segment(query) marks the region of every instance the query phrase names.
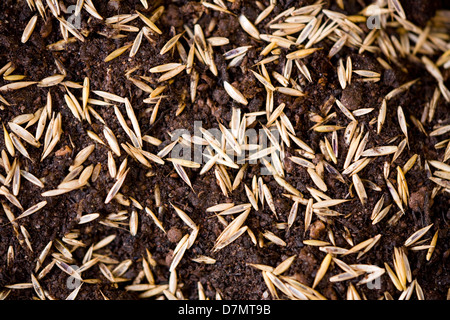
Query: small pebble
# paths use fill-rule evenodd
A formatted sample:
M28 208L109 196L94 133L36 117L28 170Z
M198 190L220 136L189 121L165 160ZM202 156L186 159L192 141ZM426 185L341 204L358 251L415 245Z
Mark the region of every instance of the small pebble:
M310 231L310 235L311 239L319 239L323 233L325 229L325 225L322 221L318 220L311 224Z
M182 236L182 233L180 229L173 227L168 230L167 235L168 240L173 243L177 243L181 240Z

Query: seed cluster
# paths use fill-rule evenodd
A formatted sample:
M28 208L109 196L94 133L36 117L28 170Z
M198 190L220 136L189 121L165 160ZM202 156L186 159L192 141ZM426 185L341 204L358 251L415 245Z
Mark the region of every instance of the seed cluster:
M92 35L86 27L92 19L106 26L98 35L117 40L134 38L101 57L105 63L120 63L140 56L143 46L154 46L166 63L129 68L124 77L146 96L139 102L150 106L144 112L150 115L148 121L136 107L136 97L120 95L92 85L92 79L86 76L79 82L70 81L72 72L56 59L58 73L41 79L15 73L17 67L9 61L0 70L4 83L0 88L2 110L15 107L10 95L35 86L46 92L46 103L33 112L2 120L4 141L1 147L0 203L8 220L0 229L13 228L21 250L32 253L34 268L27 282L6 284L0 291L1 298L7 298L11 291L33 289L37 299L55 299L54 294L40 284L57 268L79 283L66 298L75 300L81 288L107 281L116 288L138 293L139 298L184 299L185 284L179 282L178 275L188 255L194 263L212 265L217 263L218 252L231 246L239 247L239 240L247 236L255 248L276 247L289 248L287 233L297 233L304 246L313 249L321 259L314 267L311 284L301 281L290 272L300 255L287 256L275 265L247 262L245 267L261 271L253 274L265 283L266 290L260 298L314 300L328 298L318 289L323 282L345 284L346 299L364 299L363 285L382 279L391 282L378 292L378 298L391 299L427 298L410 264L411 257L429 262L440 243L438 226L432 221L406 235L403 244L393 247L392 258L380 265L360 261L386 241L384 229L397 224L413 211L410 207L413 182L408 173L415 170L423 172L433 184L430 202L439 195L448 200L450 189L450 126L448 119L435 119L440 109L448 110L450 98L446 80L450 66L450 11L439 10L423 29L408 20L400 0L377 1L354 15L345 15L344 1L336 1L334 11L322 0L280 11L276 0L254 2L260 13L254 20L234 9L234 0L200 1L204 15L231 16L251 41L248 45L236 45L226 37L213 35L218 20L212 18L207 33L197 21L185 21L182 32L172 27L167 38L159 22L167 7L163 5L154 8L145 0L134 11L107 17L100 15L93 0L77 0L74 15L82 20L81 28L70 22L64 1L26 0L32 14L19 40L27 46L36 34L36 26L50 17L58 22L62 40L46 45L49 51L64 51L68 45L91 42ZM202 221L191 218L183 199L161 198L164 185L154 187L154 205L149 205L122 191L124 184L144 168L149 179L155 175L154 167L166 166L196 194L192 171L201 176L212 175L225 201L206 208L203 216L218 223L220 230L213 243L207 244L208 250L200 254L188 253L202 237ZM229 99L230 121L218 118L215 124L205 124L196 135L185 134L164 142L142 130L144 120L151 126L164 119L162 103L172 95L170 89L182 75L189 79L188 97L177 97L179 102L171 117L191 112L188 108L202 96L199 85L204 72L218 80ZM48 239L44 249L36 253L31 235L22 222L46 209L49 200L90 187L101 175L108 175L111 182L102 203L117 203L123 210L105 213L90 207L90 212L76 215L77 225L61 238ZM116 238L115 230L127 230L133 238L139 236L144 215L165 235L171 227L163 216L173 212L187 227L175 242L165 281L153 276L158 263L148 248L139 263L131 259L117 260L104 251ZM335 93L344 91L356 82L377 84L392 69L405 69L402 60L421 65L425 79L433 83L433 96L419 115L411 114L399 101L424 79L419 78L402 83L380 99L380 104L364 107L352 105ZM312 126L303 131L316 138L300 133L289 102L277 103L279 97L301 99L311 94L304 88L318 80L310 59L324 54L332 66L332 74L324 75L339 86L318 109L307 108L306 114ZM27 170L35 164L71 152L60 149L67 121L85 124L86 147L71 145L76 152L65 176L55 188L48 188L45 177L38 177ZM226 69L237 69L249 60L252 67L240 68L265 95L264 110L250 110L252 98L238 80L221 79L223 73L216 61L226 61ZM335 222L351 218L357 209L367 216L367 225L380 226L371 237L355 242L356 230ZM411 149L419 134L437 139L432 159L415 153L405 161L403 155ZM111 228L111 236L88 243L81 241L83 226L99 224ZM40 197L29 207L23 208L21 198L22 178L41 190ZM179 146L200 146L206 161L201 163L172 153ZM365 70L347 52L372 55L378 63L377 70ZM268 214L275 228L256 229L249 221L258 212ZM300 187L294 184L289 166L305 173L309 179ZM264 133L269 145L249 140L247 131L256 128ZM199 299L223 298L219 290L210 298L199 280L196 288ZM345 198L335 198L330 180L346 187ZM318 222L326 227L327 235L320 239L311 236ZM91 154L100 149L108 156L104 163L90 161ZM6 259L8 267L13 266L17 251L10 244ZM52 95L56 89L63 93L64 105L56 107ZM392 138L383 136L389 123L401 134ZM114 116L114 123L106 120L98 110L105 108ZM237 204L232 195L240 190L248 200ZM279 209L279 201L288 201L291 207L289 213ZM78 249L84 250L79 269L74 266ZM379 23L378 28L366 28L373 16ZM85 278L86 271L98 270L96 278ZM133 268L141 270L133 279L126 273ZM209 128L218 128L221 134L219 138L210 133ZM271 174L266 176L254 174L261 167ZM338 237L343 237L345 245L339 245ZM147 75L137 75L143 67ZM166 132L170 139L176 132ZM382 170L372 173L378 165Z

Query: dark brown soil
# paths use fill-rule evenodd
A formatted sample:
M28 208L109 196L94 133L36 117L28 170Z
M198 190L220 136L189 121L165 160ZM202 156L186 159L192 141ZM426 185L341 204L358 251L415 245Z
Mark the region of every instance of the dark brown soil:
M382 194L391 199L387 188L371 197L364 208L357 199L339 206L342 216L333 218L328 226L314 218L311 231L304 233L304 209L300 210L296 221L290 231L277 229L276 223L286 222L292 202L282 195L284 191L271 176L262 176L272 193L279 217L277 221L268 207L250 213L246 224L257 236L260 232L271 231L287 242L284 248L270 243L262 248L255 246L248 236L243 236L216 253L211 250L223 227L205 209L221 202L248 203L242 183L228 198L221 193L213 171L201 176L198 169L187 169L194 191L181 180L170 165L153 165L154 176L146 176L148 169L129 158L130 171L121 191L154 211L168 232L164 234L144 211L139 211L139 228L135 237L129 231L108 227L96 221L83 225L77 225L77 215L99 212L102 219L111 213L129 209L113 201L105 205L104 200L114 181L107 173L107 147L98 145L85 164L102 164L100 177L88 187L55 197L41 197L42 189L23 179L18 199L25 209L42 200L49 201L44 209L20 221L30 234L33 251L20 244L5 214L0 214L0 289L9 284L28 283L40 253L50 240L60 239L72 229L80 229L80 240L87 245L73 251L75 263L79 265L90 245L114 233L116 238L103 252L118 261L131 259L133 263L124 276L131 281L112 285L95 266L82 274L84 278L102 280L97 284L84 284L76 299L138 299L138 294L124 289L142 270L142 258L149 250L157 264L152 270L157 284L168 283L169 267L176 244L189 230L170 206L170 202L184 210L200 227L199 235L178 266L178 280L186 299L198 299L197 281L202 283L207 297L214 300L216 290L226 299L244 300L262 299L267 288L260 271L246 265L251 263L275 266L292 255L298 255L286 274L293 275L302 283L311 286L324 254L316 247L303 245L305 239L328 240L326 227L334 231L337 246L349 247L341 232L348 227L355 244L382 233L379 243L358 261L354 255L346 257L346 263L374 264L383 267L386 261L392 266L393 248L400 247L413 232L433 223L427 238L439 229L439 239L431 261L425 261L426 249L408 254L413 276L421 286L427 299L445 299L450 286L450 194L441 192L431 201L431 193L435 185L427 176L422 164L425 159L437 159L444 152L433 147L444 138L425 136L413 124L409 128L410 145L391 167L391 173L416 153L423 162L408 172L408 185L411 193L410 206L395 226L385 222L395 211L379 224L372 225L370 219L372 208ZM15 73L37 81L58 72L55 59L67 69L67 80L82 83L85 76L90 78L92 88L128 97L138 115L142 132L166 142L172 140L167 133L184 128L193 132L194 121L201 121L206 128L230 121L232 106L243 108L244 112L265 110L265 90L248 69L260 60L259 53L263 44L249 37L240 27L236 17L210 10L195 2L185 1L149 1L151 7L147 11L138 0L121 0L117 9L105 1L96 8L103 17L138 10L148 15L161 4L167 8L156 25L164 32L151 43L144 39L137 55L131 60L126 54L108 63L102 62L107 54L134 39L134 33L119 41L102 36L98 32L112 32L100 20L88 19L87 11L82 11L83 28L91 32L86 41L69 44L64 51L48 51L45 46L61 39L57 22L50 13L46 24L40 17L35 31L26 45L20 42L22 32L33 14L24 1L5 0L0 3L0 67L11 61L16 68ZM422 66L407 60L401 61L408 74L397 68L384 72L380 83L355 82L345 90L341 89L335 70L340 57L351 55L355 69L383 70L371 53L358 54L356 49L345 48L331 60L327 56L328 50L320 50L303 60L310 70L313 82L304 84L306 96L298 98L276 94L275 105L286 103L285 113L294 125L298 136L317 151L322 136L308 129L313 125L308 115L308 111L320 113L320 108L332 95L353 109L378 107L386 94L403 83L419 77L419 81L406 93L391 100L382 135L376 135L376 126L369 124L374 115L363 116L358 119L371 134L367 148L383 144L401 134L396 115L397 105L402 106L408 120L412 114L419 119L424 105L431 100L436 82ZM168 87L156 123L149 125L150 113L144 112L148 106L141 101L147 96L125 77L125 71L138 66L137 74L158 79L148 71L150 67L175 61L170 55L159 56L160 49L174 33L183 31L183 23L193 28L194 20L206 30L212 18L218 20L216 27L204 36L228 37L231 44L217 48L215 59L219 74L216 78L200 64L196 68L200 75L197 99L192 104L188 95L190 77L183 72ZM1 122L6 123L19 114L32 113L45 104L48 90L52 94L54 111L62 113L64 133L54 153L43 161L20 158L23 169L45 180L45 190L55 189L67 174L77 152L92 143L85 130L97 132L102 138L102 127L75 120L64 102L64 86L42 88L31 86L24 90L11 91L1 94L11 105L0 112ZM64 299L72 292L66 286L67 275L56 267L39 283L55 299ZM421 26L442 4L426 6L427 1L404 1L406 13ZM305 195L311 181L305 169L286 161L286 180ZM396 299L400 295L386 274L381 277L381 289L359 286L357 290L369 299L379 299L387 291ZM253 45L240 67L228 69L220 53L242 45ZM323 281L315 288L329 299L345 299L348 282L336 283ZM95 107L121 143L128 138L118 122L111 107ZM383 159L375 159L360 175L383 187ZM260 12L253 1L235 0L229 9L238 16L242 12L253 21ZM450 124L449 105L440 99L433 122L424 126L428 133L437 125ZM328 195L336 200L348 197L348 186L330 176L325 179L329 189ZM231 100L223 88L223 81L237 84L250 103L244 107ZM310 0L294 1L277 0L277 6L266 21L293 5L298 7L315 2ZM36 293L31 289L11 291L7 299L33 299ZM164 210L159 213L155 205L155 185L160 185ZM254 173L259 175L260 166L250 166L242 180L249 186ZM204 254L217 260L213 265L195 263L190 259ZM352 14L361 9L360 1L344 1ZM282 73L284 58L277 64L267 64L269 73L276 71ZM6 267L7 251L11 245L14 250L14 265ZM346 117L337 111L336 125L348 123ZM31 159L40 159L39 149L29 148ZM175 118L179 103L186 103L186 109ZM332 275L343 272L333 264L328 272ZM161 149L147 144L147 150L155 154ZM333 44L326 40L320 45L329 49ZM341 11L332 0L329 9ZM341 168L345 158L341 156L336 167ZM6 149L0 133L0 150ZM16 217L21 213L16 207L11 207ZM125 153L115 161L119 163L126 157ZM296 154L293 147L287 154ZM68 5L77 1L65 0ZM52 260L48 257L43 266ZM0 79L0 86L7 83Z

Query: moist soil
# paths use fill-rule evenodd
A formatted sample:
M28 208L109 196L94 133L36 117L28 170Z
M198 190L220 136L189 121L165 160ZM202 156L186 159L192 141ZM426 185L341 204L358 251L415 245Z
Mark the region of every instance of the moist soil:
M107 172L107 147L98 144L85 165L101 163L102 169L98 179L85 188L55 197L41 197L42 189L24 179L17 198L25 209L42 200L49 202L44 209L19 221L29 232L33 251L20 244L5 214L0 213L0 288L10 284L29 282L39 255L49 241L60 239L74 228L80 231L79 239L86 245L72 252L78 265L91 245L112 234L117 236L102 252L119 261L130 259L133 263L124 276L129 282L111 284L95 266L82 274L85 279L100 279L100 283L83 285L77 296L79 300L114 299L138 299L138 294L124 289L142 270L142 260L148 249L156 263L152 270L157 284L167 283L173 250L182 236L190 231L169 204L182 208L201 228L197 238L177 267L178 282L186 299L199 299L197 282L202 283L207 298L214 299L217 291L226 300L272 299L260 271L247 265L251 263L275 266L292 255L298 256L286 273L310 287L325 254L316 247L304 245L303 239L328 240L327 227L334 232L337 246L349 248L342 234L347 227L355 244L381 233L381 241L358 261L355 254L345 258L347 263L373 264L382 267L386 261L392 266L394 247L400 247L413 232L433 223L427 237L439 230L438 244L430 261L425 260L426 250L413 252L408 255L413 278L417 279L427 299L445 299L450 286L450 195L442 191L432 198L433 184L423 167L425 159L438 159L442 151L433 147L441 138L426 136L412 125L408 128L410 144L391 167L391 173L416 153L421 161L408 172L407 179L411 197L406 213L393 226L386 222L396 210L392 210L382 222L372 226L370 215L376 201L383 195L390 200L389 190L370 191L369 201L364 207L357 199L339 206L342 216L332 218L328 226L314 217L311 229L304 233L304 208L300 210L294 225L288 230L279 230L275 224L286 221L293 202L282 195L285 191L269 176L261 176L272 192L278 216L277 220L267 206L251 212L245 224L258 236L263 231L271 231L287 242L283 247L267 242L264 247L255 246L249 236L243 236L216 253L211 249L224 226L205 209L222 202L247 203L243 184L251 185L252 177L260 174L260 165L250 165L239 187L226 197L217 184L213 170L201 176L198 169L187 169L193 190L179 178L171 165L154 165L151 171L129 158L130 171L120 191L153 210L168 232L164 234L143 210L139 210L139 227L135 237L126 229L111 228L98 222L109 214L129 209L113 201L105 205L104 199L115 181ZM152 1L147 11L137 0L123 0L116 6L104 1L96 7L101 16L107 17L136 10L148 15L161 4L166 9L157 23L162 32L151 44L145 38L136 56L131 59L125 54L109 62L103 62L106 55L134 39L134 32L124 39L114 40L98 33L114 34L114 30L82 11L82 27L90 32L85 42L70 43L64 51L49 51L46 46L62 39L57 22L50 13L46 22L39 18L35 31L25 45L19 41L28 21L34 14L24 1L5 0L0 3L0 66L12 61L17 73L36 81L59 72L54 61L59 61L67 72L66 80L82 83L89 76L92 88L128 97L139 119L142 132L164 141L163 147L171 141L169 133L177 129L188 129L192 134L194 121L201 121L204 128L217 127L219 122L228 124L233 106L248 112L264 110L266 92L249 70L260 58L259 53L266 44L251 38L242 30L235 16L210 10L193 1ZM407 81L420 78L411 89L391 100L382 134L376 134L376 125L370 124L373 114L358 118L370 135L367 148L384 144L397 136L397 145L403 137L396 116L397 106L401 105L408 120L412 115L419 119L424 107L431 99L436 83L421 65L405 59L391 70L383 70L373 54L346 47L331 59L326 56L333 43L326 39L319 44L323 49L304 59L314 81L304 84L305 97L275 96L275 105L286 103L285 112L293 124L298 136L317 151L322 136L309 129L314 124L308 116L308 111L320 113L322 106L332 95L353 108L378 108L387 93ZM189 96L190 77L184 73L169 82L155 124L149 125L151 113L143 102L147 95L126 78L125 73L136 66L135 75L148 76L157 84L155 75L148 72L151 67L176 60L172 55L158 55L162 46L175 34L183 31L184 23L192 29L195 22L201 24L206 36L228 37L230 44L216 48L215 61L218 71L217 77L200 64L196 65L200 78L196 100L192 103ZM101 125L76 121L64 102L64 86L45 88L31 86L24 90L6 92L2 95L11 105L0 111L1 121L5 124L17 115L34 112L46 103L48 90L52 95L54 111L62 113L64 133L53 154L40 163L39 149L29 148L32 161L21 157L22 168L45 180L45 190L55 189L65 176L77 153L92 142L85 132L91 130L103 137ZM383 73L378 83L353 81L345 90L341 89L336 72L338 58L352 57L353 69L365 69ZM71 292L66 283L68 276L56 267L39 282L54 299L65 299ZM286 180L305 195L312 182L305 169L286 160ZM378 289L358 286L357 290L368 299L379 299L387 291L396 299L400 294L385 273ZM357 283L357 279L338 283L322 281L315 288L329 299L345 299L348 283ZM128 140L111 107L95 106L96 110L115 133L119 142ZM329 175L324 177L329 189L327 194L334 199L348 198L351 179L343 183ZM375 158L360 177L385 187L383 176L384 159ZM235 47L252 45L239 67L229 69L221 54ZM260 11L253 1L236 0L229 7L237 16L242 12L253 22ZM450 124L449 106L440 98L433 122L424 124L426 131L431 132L436 125ZM431 17L443 4L425 5L426 1L417 1L423 10L419 17L404 4L409 19L422 26L424 17ZM232 100L223 89L224 80L236 85L250 103L243 107ZM290 7L310 4L314 1L279 1L272 13L259 27L263 31L270 19ZM353 14L362 9L362 1L343 1L348 11L342 11L333 1L325 6L332 10ZM36 296L32 289L11 290L7 299L32 299ZM100 212L100 218L83 226L76 223L78 215ZM215 265L203 264L192 261L199 254L217 259ZM268 71L282 72L286 60L282 57L277 64L267 64ZM162 209L155 208L155 185L160 185ZM7 266L7 250L12 245L14 252L14 264ZM349 121L338 111L335 123L345 125ZM333 264L328 271L331 276L343 272ZM174 116L178 106L185 103L186 107L180 115ZM147 144L147 150L155 154L161 149ZM213 18L217 23L212 30L207 30ZM287 148L287 155L296 155L294 148ZM449 69L443 75L448 88ZM341 168L345 157L341 156L336 167ZM116 159L117 165L125 158L124 154ZM22 212L11 206L16 217ZM1 136L0 149L6 148ZM77 2L65 0L66 6ZM229 174L234 176L238 171L233 169ZM47 256L44 266L52 260Z

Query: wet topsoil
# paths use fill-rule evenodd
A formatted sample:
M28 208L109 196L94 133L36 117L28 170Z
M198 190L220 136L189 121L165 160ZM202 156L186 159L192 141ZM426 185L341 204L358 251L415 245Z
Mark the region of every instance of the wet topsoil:
M285 192L270 176L262 176L272 193L278 214L278 221L267 206L249 214L246 224L257 236L264 231L271 231L287 242L284 248L268 242L263 248L255 246L249 236L243 236L220 251L213 252L211 248L224 227L205 209L221 202L248 203L243 183L227 197L223 195L212 170L201 176L198 169L187 169L194 191L179 178L171 165L153 165L154 175L147 176L148 169L129 158L130 171L121 191L154 211L168 232L164 234L144 211L140 210L137 236L132 236L127 228L117 229L98 223L110 213L129 209L113 201L105 205L104 199L115 181L109 176L107 166L107 147L99 144L85 165L101 163L102 169L98 179L87 187L60 196L43 198L41 188L23 179L18 199L25 209L42 200L49 201L44 209L19 221L29 233L33 251L21 245L5 215L0 213L0 288L9 284L29 282L38 256L50 240L60 239L71 230L78 229L84 246L72 251L75 264L80 264L90 245L114 233L117 237L102 251L118 261L130 259L133 263L124 276L131 281L112 285L95 266L82 274L84 278L101 279L100 283L83 285L76 299L137 299L138 294L123 289L142 271L142 258L149 250L157 264L152 269L157 284L167 283L173 250L182 236L190 231L170 206L170 202L182 208L201 228L197 239L177 267L178 279L186 299L198 299L197 281L202 283L207 297L213 299L217 290L226 299L262 299L267 288L260 271L246 264L253 263L275 266L291 255L298 255L287 273L310 287L325 254L316 247L303 245L303 240L310 238L328 241L327 227L334 231L337 246L349 247L341 232L348 227L355 244L377 235L383 235L377 245L359 260L353 254L345 258L347 263L373 264L382 267L386 261L392 266L393 248L400 247L414 231L433 223L429 236L439 229L439 240L431 260L425 261L426 250L410 252L408 256L413 276L421 286L427 299L445 299L450 285L450 195L441 192L432 200L431 193L436 184L429 180L423 166L425 159L438 159L443 150L433 148L439 139L424 135L412 124L409 128L409 146L391 167L393 173L397 165L402 165L415 153L423 161L408 172L407 177L411 198L406 214L393 226L385 221L396 212L393 208L387 219L373 226L369 215L382 194L391 199L388 189L370 191L369 202L363 207L357 199L339 206L342 216L332 218L328 227L315 217L309 232L304 233L304 207L300 211L294 224L290 230L279 230L275 223L286 222L293 201L281 195ZM39 18L35 31L26 45L19 42L23 31L32 14L25 1L6 0L0 3L0 66L12 61L17 73L37 81L58 72L55 59L65 67L68 80L80 83L89 76L92 88L128 97L138 116L143 134L154 136L167 144L171 139L168 133L181 128L193 131L194 121L200 121L207 128L230 122L232 106L242 108L243 113L264 110L266 92L249 70L260 58L259 53L266 44L249 37L241 28L235 16L206 9L195 1L155 1L147 11L138 0L120 1L118 7L106 3L96 6L102 17L138 10L148 15L160 4L166 8L157 25L164 32L151 43L145 39L135 57L130 59L126 54L109 62L103 61L107 54L135 38L133 33L116 41L98 33L114 33L99 20L88 18L88 12L82 11L83 28L90 31L87 41L70 43L64 51L49 51L46 46L61 39L57 21L49 14L47 23ZM392 70L383 70L372 53L358 54L356 49L345 48L330 60L326 55L332 43L327 39L320 44L325 48L304 59L314 81L304 83L305 97L275 96L275 105L286 103L285 112L293 124L298 136L317 151L322 136L308 129L314 124L308 116L308 111L320 113L320 108L332 95L353 108L379 108L384 96L393 89L410 80L421 78L409 91L391 100L382 134L377 135L372 114L358 118L370 135L367 148L383 144L402 133L397 123L396 106L402 105L407 119L412 115L419 119L425 103L430 102L436 83L422 66L410 61L402 61L407 72L394 64ZM150 126L150 113L143 101L147 95L126 78L125 72L137 66L135 75L149 76L157 86L156 76L149 72L150 67L178 60L177 56L158 54L161 47L176 33L182 32L184 23L192 28L195 22L202 26L206 36L228 37L230 44L216 48L217 78L201 64L195 66L200 75L197 97L192 104L189 97L189 76L183 73L168 85L156 122ZM40 149L28 148L33 161L21 157L22 168L45 180L45 190L54 189L66 176L76 154L92 142L85 132L90 129L102 137L102 125L76 121L64 103L64 86L45 88L31 86L24 90L6 92L3 96L11 105L0 111L1 123L6 123L19 114L35 112L46 103L48 90L52 95L54 111L62 114L64 132L54 154L40 162ZM364 69L381 72L381 80L377 83L354 81L345 90L341 89L336 73L337 59L351 55L354 69ZM39 283L55 299L65 299L71 291L67 286L67 275L56 267ZM311 181L305 169L285 160L286 180L305 195ZM358 291L370 299L379 299L386 290L395 298L400 295L386 274L381 277L380 288L358 287ZM323 281L315 288L328 299L345 299L348 281L339 283ZM118 122L111 107L94 106L120 142L128 138ZM361 177L384 187L383 160L377 158L361 173ZM221 53L242 45L252 45L239 67L229 68ZM260 11L252 1L236 0L229 9L236 14L244 13L252 22ZM449 107L441 98L433 122L424 124L428 133L437 125L450 124ZM347 198L351 178L346 184L326 175L330 198ZM223 81L234 83L250 103L243 107L232 100L223 89ZM313 2L279 0L273 12L258 28L268 28L263 24L287 8ZM423 17L431 17L440 5L424 7L423 15L417 18L406 3L415 1L402 1L409 18L421 26ZM35 294L32 289L10 291L9 299L32 299ZM84 225L77 225L77 215L100 212L101 218ZM253 175L260 175L260 166L254 164L246 171L243 182L250 186ZM283 53L279 62L267 65L268 71L282 72L286 60ZM200 264L190 259L203 254L217 260L215 264ZM361 9L360 1L344 1L350 15ZM155 207L155 185L160 186L163 211ZM14 251L14 264L7 266L7 250L11 245ZM342 113L337 112L336 125L349 122ZM186 103L185 110L175 118L175 112L181 103ZM147 144L147 150L156 154L161 148ZM331 265L329 275L342 272L337 266ZM218 24L211 30L207 30L213 18ZM341 168L345 157L340 156L337 167ZM1 132L0 149L6 149ZM330 9L341 10L333 3L327 5ZM296 155L293 148L287 150L287 155ZM116 159L117 165L125 158L124 154ZM13 206L16 217L21 212ZM449 71L443 73L447 82Z

